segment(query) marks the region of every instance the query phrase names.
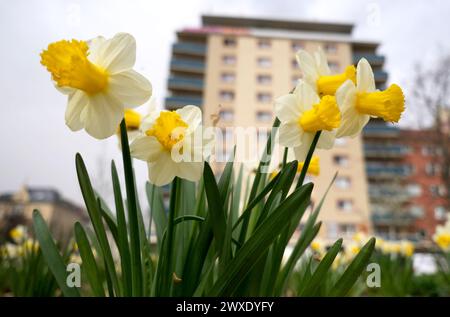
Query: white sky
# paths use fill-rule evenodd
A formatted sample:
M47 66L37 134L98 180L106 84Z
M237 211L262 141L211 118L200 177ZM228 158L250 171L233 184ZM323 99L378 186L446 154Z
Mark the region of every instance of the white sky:
M129 32L137 38L137 56L136 69L152 81L157 103L161 104L165 93L171 45L175 38L175 30L188 26L199 26L201 14L219 14L356 23L354 34L356 38L380 41L382 45L379 51L387 57L386 70L390 73L389 82L397 82L405 88L406 94L410 93L414 65L419 62L430 65L439 55L450 51L448 36L450 29L450 2L434 0L410 1L369 1L273 0L179 1L167 0L163 1L137 0L130 1L94 0L65 1L47 0L0 0L0 37L1 41L0 58L0 192L16 190L23 184L56 187L67 197L76 202L82 202L76 177L74 158L76 151L82 154L89 170L93 171L94 186L100 186L102 192L110 192L109 177L109 162L113 157L120 167L121 161L115 137L102 141L95 140L82 131L73 133L64 125L65 97L55 90L49 80L49 75L39 63L39 52L51 42L66 38L88 39L98 35L110 37L119 32ZM139 191L143 192L146 175L145 163L136 162ZM415 114L406 112L402 124L409 124Z

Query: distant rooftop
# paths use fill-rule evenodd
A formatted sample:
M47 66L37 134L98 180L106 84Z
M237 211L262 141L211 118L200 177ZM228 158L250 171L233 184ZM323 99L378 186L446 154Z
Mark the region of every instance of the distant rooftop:
M259 28L266 29L278 29L296 31L321 32L325 32L345 34L351 34L353 28L353 24L343 23L333 23L323 22L305 21L277 19L250 18L244 17L218 16L211 15L202 15L202 22L204 26L216 26L239 27Z

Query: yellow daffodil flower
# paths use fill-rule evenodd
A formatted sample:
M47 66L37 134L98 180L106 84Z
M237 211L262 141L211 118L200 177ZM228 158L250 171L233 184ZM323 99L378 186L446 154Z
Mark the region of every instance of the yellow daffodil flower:
M403 256L408 257L409 257L413 256L414 252L414 245L412 242L404 240L400 242L400 252Z
M320 174L320 161L319 157L314 155L311 159L310 163L308 167L307 173L317 176ZM302 172L301 171L304 165L304 162L299 162L298 165L298 172Z
M437 226L435 234L433 236L433 240L443 252L450 252L450 221L446 221L448 222L443 226L441 225Z
M141 134L132 143L130 147L131 155L136 158L148 162L149 178L150 182L158 186L162 186L171 182L177 176L192 181L198 181L202 174L205 154L204 151L206 147L203 139L201 126L202 116L200 109L195 106L186 106L175 111L156 111L149 114L143 121L141 125Z
M335 138L335 129L339 127L341 118L339 109L334 97L330 96L319 97L317 93L306 83L301 81L292 93L277 98L275 102L275 113L281 122L279 134L279 143L284 146L293 148L295 156L298 161L304 161L315 135L318 130L322 132L317 144L317 148L326 149L332 148Z
M22 225L19 225L17 226L11 230L10 230L9 234L12 240L17 244L19 244L27 238L27 231L26 227Z
M124 116L124 108L136 107L146 102L151 97L152 87L148 80L132 69L135 63L136 49L135 39L130 34L120 33L109 39L98 37L90 41L62 40L51 44L41 54L41 62L51 74L57 88L63 93L68 95L68 104L65 115L66 123L71 130L76 131L84 128L90 135L98 139L104 139L114 134L120 122Z
M352 137L357 135L369 121L370 117L378 117L389 122L398 122L405 107L405 102L403 93L399 85L393 84L387 89L383 91L376 90L373 72L370 65L366 59L362 58L357 65L357 74L356 87L354 81L348 80L344 82L336 92L336 99L342 113L342 122L336 134L337 138L348 136Z
M336 91L346 80L350 80L355 83L356 81L356 68L352 65L348 66L342 74L331 74L328 64L326 56L322 49L319 49L312 55L304 50L299 50L296 54L296 58L303 74L303 78L320 96L329 95L334 95Z

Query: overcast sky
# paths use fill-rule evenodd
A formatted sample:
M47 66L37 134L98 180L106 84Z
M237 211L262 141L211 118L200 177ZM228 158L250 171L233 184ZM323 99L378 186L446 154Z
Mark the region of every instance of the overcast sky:
M110 190L109 183L102 183L109 178L109 161L113 158L121 164L120 155L115 137L102 141L95 140L82 131L73 134L64 124L66 98L54 89L49 80L49 75L39 63L39 53L48 43L62 39L88 39L98 35L110 37L119 32L128 32L134 35L137 41L137 56L136 69L150 79L154 88L154 94L160 105L165 94L171 45L174 40L175 30L188 26L199 26L201 14L220 14L355 23L354 36L359 39L381 41L380 53L387 57L386 69L390 74L389 81L401 84L409 95L414 65L419 62L430 66L438 55L450 51L448 36L450 28L450 2L434 0L420 1L337 1L301 0L271 1L266 0L186 1L136 1L89 0L81 1L23 0L0 0L0 98L0 192L16 190L23 184L56 187L67 197L76 202L82 202L75 171L74 156L77 151L82 154L94 177L94 185L102 187L102 192ZM146 179L146 165L136 161L139 187L141 193ZM407 112L402 123L408 125L414 115Z

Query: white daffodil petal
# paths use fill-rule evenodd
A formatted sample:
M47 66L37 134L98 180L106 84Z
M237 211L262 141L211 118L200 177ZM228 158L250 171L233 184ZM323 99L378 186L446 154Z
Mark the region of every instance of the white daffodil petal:
M354 107L354 101L356 97L356 92L357 94L356 88L354 84L351 80L346 80L337 90L335 94L336 100L337 103L341 111L343 111L349 107Z
M202 118L202 114L200 108L196 106L191 105L187 105L180 109L176 110L176 112L180 115L182 120L188 124L188 133L197 129L197 127L201 124Z
M279 97L275 100L275 113L278 118L281 122L287 122L299 119L301 112L297 101L297 97L293 94L288 94L283 96Z
M332 148L334 144L335 138L336 133L333 131L322 131L319 139L317 144L317 148L322 149L330 149Z
M303 112L311 109L314 104L320 103L320 98L314 89L309 84L305 82L301 82L296 88L294 92L294 93L297 97L299 104L299 105L301 112Z
M99 36L87 41L87 43L89 47L89 52L88 59L93 63L97 65L100 65L99 58L100 60L102 56L101 52L102 52L101 48L103 44L106 40L103 36Z
M300 162L304 161L311 146L312 142L314 138L314 133L304 133L302 136L301 140L302 142L300 146L294 148L294 152L296 159Z
M172 160L169 153L163 152L161 156L154 162L148 164L148 171L149 181L153 184L157 186L162 186L168 184L173 180L177 173L178 168L176 163Z
M129 70L121 72L114 74L109 77L109 83L108 93L114 95L114 97L122 102L122 104L128 108L132 108L143 104L151 97L152 91L152 87L150 82L143 76L133 70L129 69Z
M297 122L293 121L295 122L284 123L286 124L281 124L279 131L279 143L284 146L287 147L295 147L300 146L303 133L304 133Z
M323 76L326 75L330 75L331 72L330 71L328 64L327 58L325 53L321 47L319 47L319 49L315 52L314 56L316 61L316 64L319 75Z
M181 162L176 165L178 165L178 169L177 176L184 179L195 182L199 180L201 177L203 172L204 162Z
M363 58L358 62L357 69L357 86L356 86L358 91L367 92L372 92L376 90L375 80L374 79L374 75L371 67L367 60Z
M341 124L336 133L336 137L340 138L346 136L353 137L360 133L363 128L367 123L370 119L370 115L361 114L356 111L354 107L349 107L344 111L342 113L341 120Z
M89 100L87 96L84 92L80 91L76 91L68 97L68 105L66 109L65 116L65 121L67 126L73 131L77 131L83 128L83 123L81 119L81 114L84 108L89 105Z
M304 77L308 77L309 78L313 81L317 80L319 76L318 70L315 64L315 60L314 60L313 56L304 50L299 50L296 54L296 58L299 65L302 71Z
M156 119L159 117L160 113L159 111L154 111L152 112L151 112L142 119L140 127L140 130L144 133L152 127L153 127L154 124Z
M151 162L157 161L163 151L163 148L156 138L152 136L141 135L138 137L136 137L130 146L130 150L131 156L140 160Z
M104 139L112 135L116 132L119 125L124 116L124 110L120 102L112 96L105 94L97 94L89 97L89 104L85 108L81 114L81 119L84 123L85 129L90 135L98 139Z
M97 51L95 52L98 65L106 69L110 75L130 69L134 66L136 54L136 43L134 38L132 35L125 33L118 33L112 38L101 43L97 47Z

